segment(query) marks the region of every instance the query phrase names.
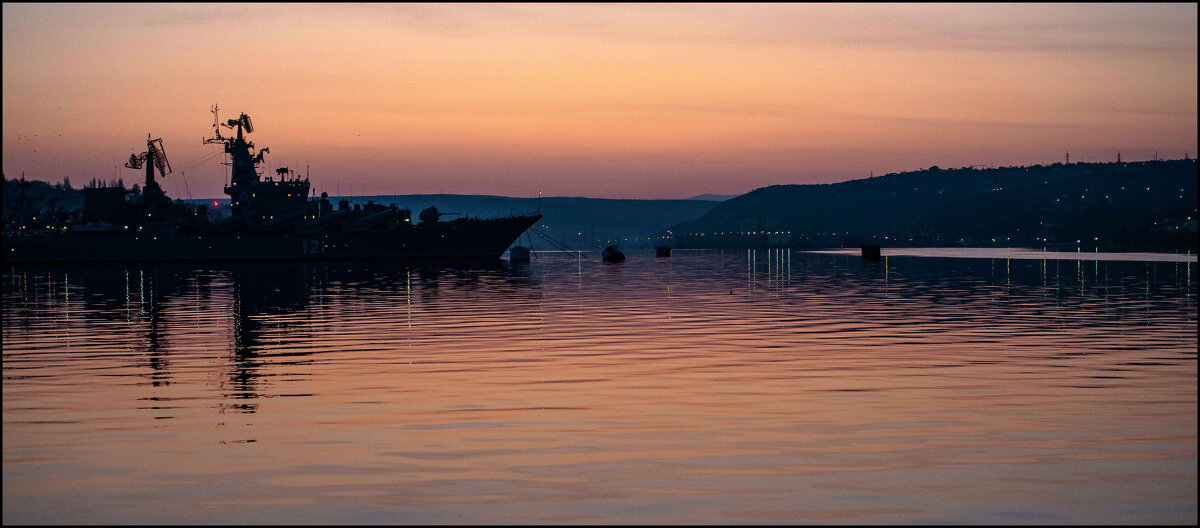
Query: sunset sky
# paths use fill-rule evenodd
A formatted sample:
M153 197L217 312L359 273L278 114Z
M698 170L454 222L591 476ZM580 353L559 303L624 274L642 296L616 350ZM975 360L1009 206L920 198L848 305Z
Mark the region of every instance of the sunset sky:
M1197 4L1113 4L3 4L3 170L6 176L81 184L94 177L139 182L142 173L120 167L131 153L144 152L146 134L161 138L174 171L162 184L172 198L219 198L225 175L216 146L201 143L212 131L211 105L219 103L222 121L245 111L254 121L256 146L270 148L263 170L310 167L314 189L336 195L436 193L617 198L685 198L702 193L739 194L770 184L828 183L920 168L1051 163L1061 161L1114 161L1118 150L1126 160L1197 155Z

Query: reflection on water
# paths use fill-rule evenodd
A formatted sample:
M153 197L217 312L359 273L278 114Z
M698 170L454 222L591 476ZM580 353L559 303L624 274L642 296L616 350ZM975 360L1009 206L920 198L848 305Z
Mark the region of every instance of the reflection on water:
M635 253L622 265L543 254L530 263L249 263L210 265L20 267L4 271L4 522L224 522L841 523L1191 523L1196 521L1196 263L1188 261L922 258L892 254L873 264L851 255L762 250L737 252L676 251L670 259Z
M963 248L927 247L925 248L882 248L880 254L890 256L905 256L951 258L977 258L1000 259L1043 260L1121 261L1160 262L1197 262L1197 255L1189 252L1176 254L1162 253L1144 253L1132 252L1120 253L1100 252L1097 247L1085 252L1082 247L1073 249L1027 248L1012 248L1008 247L990 248ZM815 250L810 253L860 255L861 249L845 249Z

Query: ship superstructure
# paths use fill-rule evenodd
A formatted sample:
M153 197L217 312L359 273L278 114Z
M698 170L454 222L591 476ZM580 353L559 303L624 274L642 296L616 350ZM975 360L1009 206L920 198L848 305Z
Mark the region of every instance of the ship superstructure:
M229 184L223 188L230 199L233 216L246 222L251 230L270 229L270 225L283 223L301 217L305 211L310 184L308 179L299 179L287 168L276 169L277 178L264 178L259 174L258 166L270 149L266 147L254 152L255 145L245 137L253 131L252 120L243 112L236 118L219 124L218 107L214 105L212 111L214 115L213 136L204 140L205 144L218 143L223 144L224 152L229 155L231 168ZM222 136L221 126L237 130L232 137Z

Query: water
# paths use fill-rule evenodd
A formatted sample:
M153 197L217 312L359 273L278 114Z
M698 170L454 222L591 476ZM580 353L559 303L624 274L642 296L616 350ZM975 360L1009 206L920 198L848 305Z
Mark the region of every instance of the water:
M533 262L413 266L377 262L6 268L3 277L3 522L18 523L1195 523L1197 519L1197 265L1195 260L1065 260L1050 258L932 258L891 256L872 264L853 255L765 251L676 251L669 259L635 252L621 265L539 253Z

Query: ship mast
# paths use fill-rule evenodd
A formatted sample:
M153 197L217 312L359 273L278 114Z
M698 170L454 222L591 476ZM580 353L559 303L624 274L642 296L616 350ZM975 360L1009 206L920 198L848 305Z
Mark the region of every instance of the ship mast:
M264 147L255 152L253 143L246 138L254 129L249 116L243 112L236 118L221 122L214 104L214 136L204 139L204 143L219 143L223 145L225 153L229 154L231 170L229 184L223 189L230 198L233 216L240 218L251 231L271 231L286 226L295 227L295 221L302 219L308 207L306 203L309 190L309 181L297 178L287 179L290 172L286 167L278 170L280 179L262 178L258 170L258 166L269 149ZM235 131L232 136L222 135L221 126Z
M257 154L253 153L254 144L245 138L245 134L253 132L253 126L248 115L242 112L238 118L219 123L217 115L218 108L215 104L212 109L214 116L214 137L204 139L204 144L219 143L224 144L224 152L231 156L231 171L230 184L224 188L225 193L230 196L233 214L241 214L254 188L259 184L260 178L256 165L262 162L264 153L269 152L269 148L262 148ZM234 137L223 136L218 125L237 130Z

